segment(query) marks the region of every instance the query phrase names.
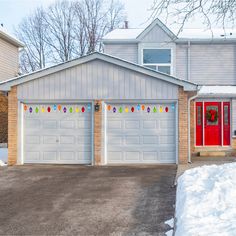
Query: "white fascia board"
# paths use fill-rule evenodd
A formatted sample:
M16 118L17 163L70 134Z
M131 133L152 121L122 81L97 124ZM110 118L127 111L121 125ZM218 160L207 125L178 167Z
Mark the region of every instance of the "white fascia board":
M143 66L126 61L119 58L116 58L109 55L95 52L89 55L67 62L34 72L27 75L22 75L24 76L14 78L0 83L0 90L5 91L10 91L11 87L16 85L30 81L36 79L73 67L93 60L98 59L105 61L105 62L120 66L149 76L174 84L178 85L183 87L185 91L194 91L198 90L198 85L184 80L179 79L175 77L143 67Z
M103 39L102 41L104 44L109 43L139 43L140 41L141 40L133 39Z
M219 43L223 44L230 43L235 43L236 41L236 39L216 39L212 38L211 40L211 38L207 39L203 39L187 38L179 38L175 41L178 45L178 43L185 43L189 42L194 43Z
M12 44L17 47L22 48L25 46L24 44L15 38L8 34L0 30L0 38L1 38L6 41Z

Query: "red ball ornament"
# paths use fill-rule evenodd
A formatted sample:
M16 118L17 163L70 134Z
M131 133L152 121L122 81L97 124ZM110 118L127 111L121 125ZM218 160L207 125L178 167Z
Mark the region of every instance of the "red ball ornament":
M169 108L167 107L166 106L165 111L168 112Z
M84 114L85 111L85 108L83 106L81 110Z
M50 106L49 108L48 106L47 111L50 112L51 110Z
M132 107L131 110L131 112L134 112L134 107Z

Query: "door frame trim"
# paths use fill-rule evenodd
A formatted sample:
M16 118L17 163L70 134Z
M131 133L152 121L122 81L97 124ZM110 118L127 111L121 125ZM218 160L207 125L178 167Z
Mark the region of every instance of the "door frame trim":
M24 118L23 105L26 104L53 104L57 103L64 104L86 104L90 103L92 107L91 108L91 135L91 165L94 165L95 161L94 156L94 101L92 100L72 100L68 99L62 100L26 100L18 99L18 116L17 114L18 119L17 124L18 127L17 132L18 130L17 139L17 164L22 165L24 164ZM59 165L61 164L59 163L54 163ZM48 163L46 164L50 164L52 163Z
M194 101L194 146L195 148L208 147L231 147L232 143L231 141L232 133L232 99L227 98L225 99L212 99L206 98L208 99L200 98L199 98ZM204 135L205 137L205 130L203 125L203 143L204 144L200 146L196 145L196 102L202 102L202 104L203 110L202 108L203 114L203 123L204 125L205 120L204 111L205 102L220 102L221 104L221 111L224 102L229 102L230 104L230 144L228 145L223 145L225 144L221 141L222 145L205 145L205 140ZM222 115L223 117L223 112L221 112L221 133L223 129L223 120ZM223 132L222 135L221 140L222 138L223 140Z
M158 100L152 99L147 99L143 100L137 99L138 100L132 99L119 100L115 99L106 99L102 101L104 105L103 107L103 111L104 127L103 126L104 134L104 139L103 137L104 143L103 147L104 151L104 163L102 164L106 165L108 164L107 151L107 111L106 106L107 108L107 103L125 104L136 103L140 103L146 104L151 103L158 104L162 103L171 104L175 104L175 127L176 149L175 147L176 152L175 163L178 164L179 162L179 152L178 154L179 149L178 144L179 144L178 139L179 141L179 133L178 124L179 126L178 117L179 117L178 112L179 114L178 105L178 100L176 99L165 100L159 99Z

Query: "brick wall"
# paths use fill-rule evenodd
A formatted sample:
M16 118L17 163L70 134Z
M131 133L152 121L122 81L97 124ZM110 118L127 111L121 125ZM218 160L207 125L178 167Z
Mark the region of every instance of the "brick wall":
M179 100L178 98L179 105L178 103L179 109L179 117L178 122L179 120L179 164L186 164L188 161L188 98L193 96L197 93L193 92L187 92L183 91L183 88L179 88ZM190 128L191 146L191 150L193 149L194 145L194 103L192 100L190 107Z
M8 99L6 95L4 93L0 92L0 143L7 143L8 139Z
M17 91L17 87L12 87L11 91L8 94L8 163L9 165L13 165L17 163L17 116L18 110Z
M195 129L194 120L194 101L195 103L194 99L192 102L191 100L190 107L190 132L191 136L190 134L191 138L191 153L193 153L195 149L195 142L194 137L195 139L194 134Z
M94 164L97 165L101 165L102 149L102 102L98 100L94 102L96 103L94 104L98 103L100 105L100 109L97 113L95 110L94 115L94 161L95 159Z
M183 88L179 88L179 96L178 100L179 118L178 120L179 124L179 135L178 140L179 138L179 164L184 164L188 162L188 128L187 124L188 118L188 111L187 107L188 99L188 95L187 93L183 91Z

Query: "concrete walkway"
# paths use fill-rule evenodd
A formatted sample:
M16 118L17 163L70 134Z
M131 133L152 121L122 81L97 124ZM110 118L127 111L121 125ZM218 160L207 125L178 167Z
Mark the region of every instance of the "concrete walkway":
M227 163L236 162L236 157L192 157L192 163L190 164L178 165L176 177L175 183L177 183L177 180L179 176L183 174L186 170L197 167L205 165L218 165Z

